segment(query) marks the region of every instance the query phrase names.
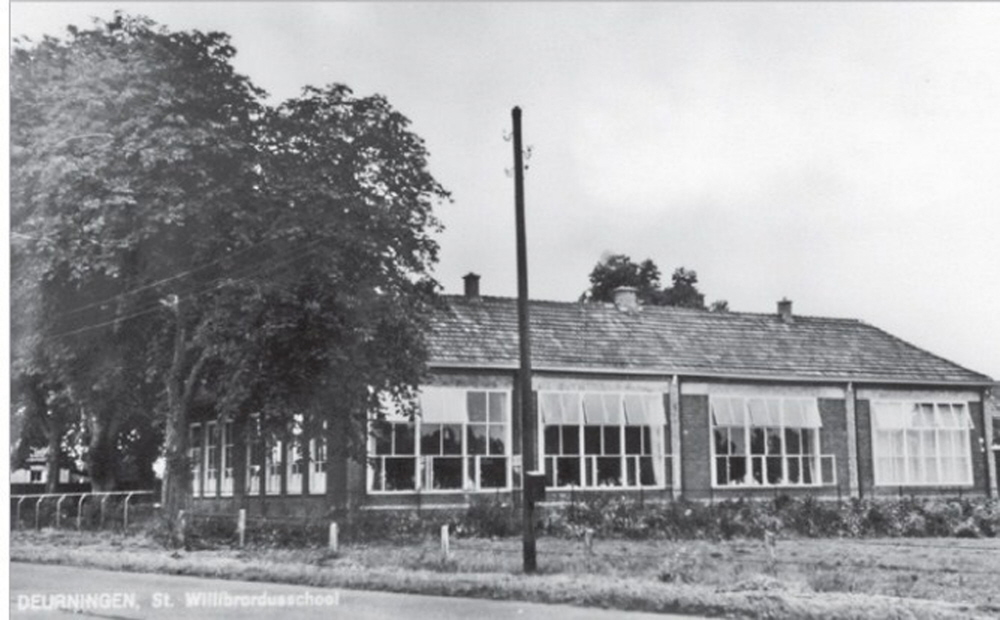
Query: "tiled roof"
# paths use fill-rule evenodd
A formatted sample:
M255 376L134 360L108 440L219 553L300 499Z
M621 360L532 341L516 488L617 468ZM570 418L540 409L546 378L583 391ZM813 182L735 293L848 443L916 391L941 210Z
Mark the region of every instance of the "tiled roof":
M532 366L537 369L591 370L692 375L804 379L841 379L895 382L990 383L990 378L943 359L858 320L797 316L789 323L774 315L729 312L719 313L681 308L642 306L635 312L625 312L608 303L589 303L532 301L530 307L532 331ZM446 296L445 307L437 312L430 337L431 367L512 368L518 365L517 304L513 298Z

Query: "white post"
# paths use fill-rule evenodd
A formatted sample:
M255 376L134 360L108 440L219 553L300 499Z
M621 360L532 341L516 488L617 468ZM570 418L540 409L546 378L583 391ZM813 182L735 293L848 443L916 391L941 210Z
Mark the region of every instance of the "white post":
M447 524L441 526L441 547L443 558L446 560L450 558L450 552L449 529Z
M330 522L328 547L333 553L339 552L339 525L335 522Z
M593 555L593 540L594 530L591 528L587 528L584 533L585 550L588 556Z
M672 375L669 397L669 426L671 445L672 476L671 483L672 498L676 500L680 497L683 491L682 464L682 454L681 421L680 402L681 394L679 378L677 375Z
M246 509L244 508L239 509L237 526L238 532L239 546L243 547L245 543L246 523Z
M848 383L845 392L848 459L848 487L850 498L860 498L860 484L858 456L857 435L856 393L853 383Z

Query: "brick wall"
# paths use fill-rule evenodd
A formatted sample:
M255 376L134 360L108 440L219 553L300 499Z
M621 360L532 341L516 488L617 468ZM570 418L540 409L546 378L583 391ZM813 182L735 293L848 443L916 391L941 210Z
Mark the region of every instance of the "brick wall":
M820 432L820 444L821 454L831 454L836 456L836 468L837 488L843 497L849 497L849 466L846 401L838 399L827 399L819 398L818 407L822 423L822 428Z
M682 491L684 496L690 498L710 497L711 480L709 410L709 399L707 395L684 395L682 390L680 405L682 461Z
M857 400L855 406L857 430L856 428L859 486L862 497L869 496L874 492L873 458L871 428L871 405L869 400Z

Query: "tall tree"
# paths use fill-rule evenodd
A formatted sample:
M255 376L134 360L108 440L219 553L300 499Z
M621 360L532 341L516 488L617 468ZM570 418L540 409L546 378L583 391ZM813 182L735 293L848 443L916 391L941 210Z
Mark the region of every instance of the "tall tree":
M328 428L337 450L359 456L363 450L367 414L388 400L404 406L422 377L426 355L423 333L437 286L428 274L437 257L432 206L448 195L428 172L425 146L382 96L356 97L344 86L305 89L302 96L270 109L260 103L262 93L229 65L233 50L224 34L167 31L144 19L117 15L113 21L16 50L12 65L13 135L12 223L24 242L18 247L20 271L42 275L17 279L33 303L25 349L33 352L59 346L69 351L63 364L75 399L95 414L111 417L99 426L118 439L109 445L137 445L134 410L149 400L162 417L166 466L164 508L171 519L189 498L188 421L195 407L209 401L218 415L236 418L257 414L276 432L301 418Z
M639 300L647 304L656 304L661 293L660 286L660 271L650 258L639 264L634 263L629 256L622 254L608 255L596 264L589 277L591 285L584 295L585 300L611 302L614 298L614 290L619 287L627 286L636 288Z
M622 286L630 286L636 288L639 301L648 305L659 305L705 309L705 297L697 288L697 272L682 267L676 268L671 277L672 286L661 288L659 269L651 259L647 259L640 263L633 262L629 256L622 254L607 255L596 264L589 277L592 286L580 298L585 301L613 302L615 289ZM712 303L712 311L728 311L728 305L723 299Z

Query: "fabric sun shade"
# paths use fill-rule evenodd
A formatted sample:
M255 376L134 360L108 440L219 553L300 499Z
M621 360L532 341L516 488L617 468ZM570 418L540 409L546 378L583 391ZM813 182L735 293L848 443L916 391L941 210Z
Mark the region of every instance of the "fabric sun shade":
M580 424L580 399L578 394L572 393L542 392L539 401L540 413L544 425Z
M623 420L621 399L619 394L585 393L583 397L585 421L587 425L597 425L604 424L621 425Z
M624 400L626 424L636 426L662 426L666 424L666 414L662 397L658 394L624 394Z
M448 424L461 423L467 421L466 401L466 394L464 390L428 387L423 389L420 394L420 400L421 420L426 423L444 423Z

